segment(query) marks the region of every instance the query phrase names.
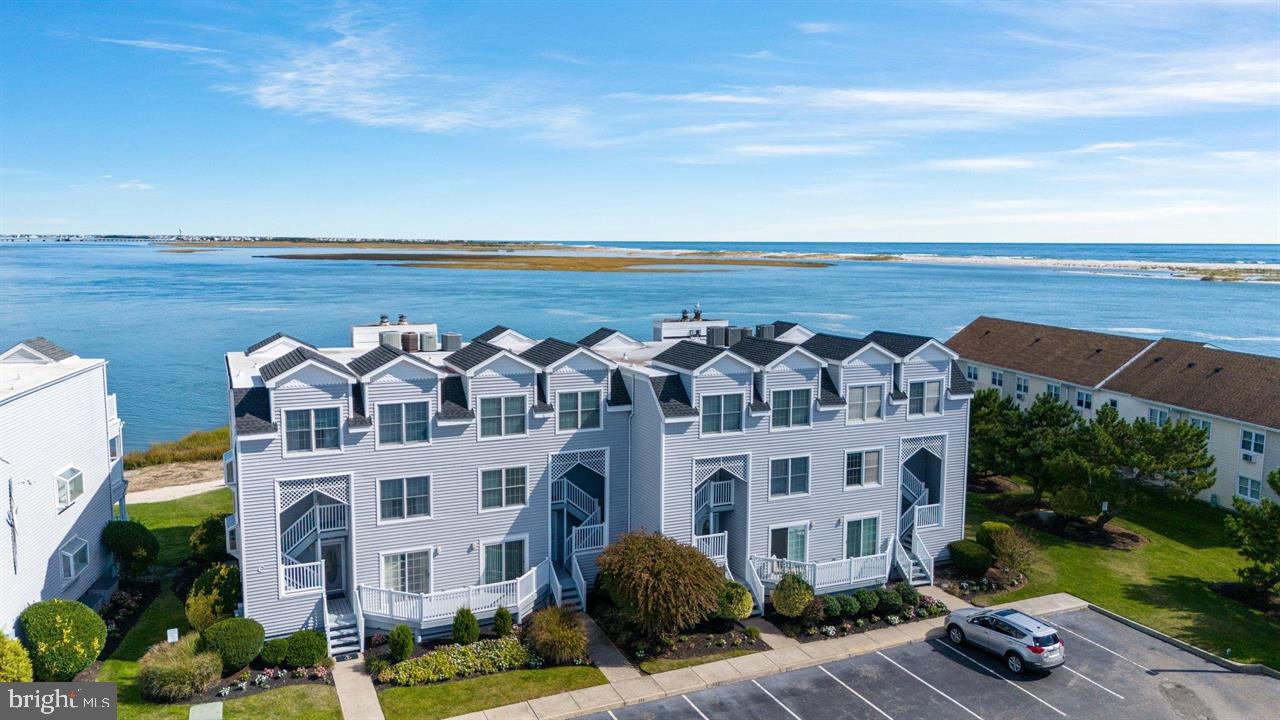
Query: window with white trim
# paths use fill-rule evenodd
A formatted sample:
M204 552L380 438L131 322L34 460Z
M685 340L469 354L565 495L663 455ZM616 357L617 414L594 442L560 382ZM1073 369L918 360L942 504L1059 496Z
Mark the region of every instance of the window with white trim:
M291 452L309 452L315 450L324 450L341 449L340 432L340 413L338 408L316 408L318 409L285 410L286 440L286 451Z
M75 467L69 467L56 476L58 502L61 509L70 505L84 493L83 472Z
M777 428L810 426L811 390L807 389L777 390L772 393L772 426Z
M991 373L991 384L995 387L1003 387L1003 372L994 370Z
M979 370L977 366L970 364L966 364L966 378L972 382L978 382L979 378Z
M1169 413L1167 409L1153 408L1149 408L1148 413L1148 420L1158 426L1162 426L1168 423L1169 419Z
M770 496L780 496L804 494L809 493L809 457L804 457L772 459L770 465Z
M72 582L84 571L88 564L88 543L79 537L73 537L60 547L61 578L64 583Z
M1113 409L1118 409L1118 399L1112 398L1107 400L1106 404Z
M873 516L856 519L847 519L845 523L845 559L851 558L864 557L877 554L879 535L878 517Z
M807 562L807 524L772 528L770 532L770 539L769 552L772 557L800 562Z
M417 594L430 593L431 553L430 549L382 555L382 584L384 588L395 591Z
M376 409L378 418L378 444L383 445L403 445L430 442L430 415L428 402L402 403L378 404Z
M522 435L526 433L526 395L513 395L511 396L484 398L480 399L480 437L485 438L512 435Z
M119 458L121 454L120 450L121 436L117 435L109 439L109 459L113 462Z
M863 450L847 452L846 457L845 479L846 487L856 487L880 484L881 456L881 450Z
M1252 501L1259 501L1261 498L1261 481L1243 476L1238 476L1237 495Z
M1242 430L1241 449L1246 452L1250 452L1263 455L1265 446L1265 433L1248 430Z
M510 468L485 470L481 472L481 509L485 510L526 505L527 472L525 467L512 467Z
M1045 393L1053 400L1059 402L1061 401L1062 389L1060 384L1046 384L1046 389Z
M1204 418L1200 418L1192 417L1189 421L1192 426L1201 430L1205 433L1206 439L1211 438L1212 426L1211 420Z
M400 520L430 516L431 511L430 494L430 478L426 476L396 479L384 479L379 482L379 520Z
M702 395L701 400L701 426L703 434L714 434L728 432L737 432L742 430L743 394L725 394L723 395Z
M884 416L883 409L883 385L851 386L847 389L847 421L852 422L861 422L882 420Z
M1022 376L1016 376L1016 391L1019 395L1024 396L1029 393L1029 379Z
M1093 400L1091 393L1083 391L1077 391L1076 396L1076 406L1078 409L1085 410L1091 409Z
M938 414L942 412L941 403L941 380L929 380L927 381L912 381L909 386L909 397L908 414L915 415Z
M484 544L482 553L483 571L483 583L488 584L517 579L526 571L526 543L524 539L518 539Z
M558 392L558 430L597 429L601 427L600 403L601 395L599 391Z

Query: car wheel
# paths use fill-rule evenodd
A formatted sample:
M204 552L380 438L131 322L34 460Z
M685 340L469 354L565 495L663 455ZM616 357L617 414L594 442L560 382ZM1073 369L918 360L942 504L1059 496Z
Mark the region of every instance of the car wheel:
M951 625L948 630L948 636L952 643L956 645L960 645L963 644L965 637L963 632L960 627L956 625Z
M1010 652L1006 657L1006 663L1009 670L1015 673L1023 673L1024 665L1022 658L1016 653Z

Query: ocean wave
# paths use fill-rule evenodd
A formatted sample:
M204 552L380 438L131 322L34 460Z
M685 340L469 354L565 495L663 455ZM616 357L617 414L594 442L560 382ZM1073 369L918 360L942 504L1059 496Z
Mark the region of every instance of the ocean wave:
M1110 327L1105 330L1108 332L1134 334L1140 334L1162 335L1171 331L1168 329L1144 327Z
M825 320L849 320L854 319L854 315L843 313L809 312L792 312L791 315L802 317L813 317Z
M1231 342L1280 342L1280 336L1233 336L1216 334L1193 331L1187 331L1185 334L1189 336L1193 336L1207 340Z
M288 311L290 308L286 306L268 306L264 307L260 306L232 306L227 308L228 311L237 312L259 313Z

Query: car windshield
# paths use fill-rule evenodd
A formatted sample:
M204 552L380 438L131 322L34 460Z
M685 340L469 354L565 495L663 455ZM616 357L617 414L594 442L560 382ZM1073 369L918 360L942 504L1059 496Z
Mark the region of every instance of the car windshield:
M1034 640L1035 644L1040 647L1050 647L1059 643L1059 638L1054 632L1049 634L1035 637Z

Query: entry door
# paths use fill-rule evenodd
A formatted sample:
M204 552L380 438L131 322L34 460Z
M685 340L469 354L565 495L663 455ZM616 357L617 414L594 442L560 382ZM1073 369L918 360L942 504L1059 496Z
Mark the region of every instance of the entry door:
M346 576L345 569L345 540L323 541L321 548L322 559L324 560L325 582L326 594L330 596L341 595L345 593L345 580Z

